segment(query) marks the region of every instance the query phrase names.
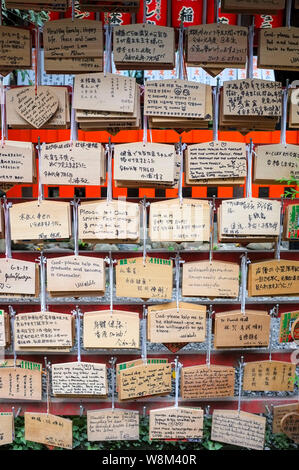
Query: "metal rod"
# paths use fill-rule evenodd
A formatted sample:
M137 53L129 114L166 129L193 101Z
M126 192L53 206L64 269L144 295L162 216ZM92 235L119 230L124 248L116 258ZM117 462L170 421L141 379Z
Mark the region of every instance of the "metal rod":
M239 365L239 378L238 395L238 412L240 415L241 407L242 388L243 374L244 358L242 355L241 358Z
M253 15L252 19L252 23L249 27L248 42L248 53L247 72L247 78L252 79L253 79L253 56L254 36L254 22L255 20Z
M111 399L111 407L113 411L115 408L115 366L117 358L115 357L111 357L110 362L109 360L111 372L111 394L112 392Z
M284 218L284 212L283 214L284 206L284 200L282 195L281 197L280 218L279 236L278 236L276 244L275 257L276 260L280 260L281 248L281 244L283 228Z
M214 23L216 23L216 25L219 21L219 0L214 0Z
M215 196L214 194L213 199L210 203L210 229L209 248L209 260L210 264L212 263L213 255L214 234L214 216L216 208L215 200Z
M212 329L212 316L215 312L213 311L213 307L214 306L210 305L208 310L207 329L207 346L206 359L206 363L210 368L211 360L211 349Z
M16 312L15 311L11 305L8 306L9 309L10 319L11 335L13 339L13 350L14 364L14 368L16 368L17 354L15 348L15 316Z
M8 260L8 258L12 258L11 243L11 233L10 212L10 208L12 207L12 203L11 202L7 202L6 196L4 196L3 201L4 214L5 226L5 256Z
M220 80L218 76L217 81L217 83L216 87L213 87L213 140L214 142L218 142L218 138L219 118L219 100L220 84Z
M245 314L246 297L247 277L247 268L248 264L247 253L245 253L241 258L241 291L240 293L241 297L240 301L241 305L241 314Z
M286 15L285 19L286 23L286 27L290 28L291 18L292 4L292 0L287 0L286 5Z
M248 146L247 147L247 165L246 184L246 196L247 198L251 198L252 196L252 164L253 146L253 142L251 138Z
M42 161L41 152L40 136L38 136L38 142L37 146L38 156L38 203L40 204L41 202L44 198L44 190L43 185L41 181L42 170L41 159Z
M72 202L71 200L71 204L73 209L73 230L74 250L74 255L78 257L79 251L78 230L78 207L80 203L80 199L77 199L76 196Z
M112 155L114 146L111 143L111 138L109 135L109 142L106 146L106 153L108 158L107 167L107 202L111 202L112 200L113 193L112 188Z
M179 305L180 281L180 265L184 263L184 260L181 260L179 253L177 252L175 259L174 257L175 263L175 272L176 290L176 302L177 312L179 312Z
M287 118L288 97L289 87L289 81L287 78L286 83L286 85L282 92L282 108L281 125L280 140L280 144L286 146L286 138Z
M202 24L206 24L207 20L207 0L203 0L202 11Z
M184 161L184 151L186 147L186 144L182 144L182 138L180 135L179 142L177 145L177 151L180 157L180 169L178 185L178 194L180 202L181 206L183 202L183 181Z
M46 292L45 273L45 266L47 259L43 256L43 252L41 252L41 254L37 261L39 261L40 269L40 300L41 312L45 312L47 310L46 301Z
M182 365L179 361L177 356L174 361L175 365L175 401L174 405L176 409L178 407L179 393L179 386L180 372Z
M147 310L145 305L143 305L143 309L142 328L142 358L145 365L147 362Z
M143 263L145 267L146 262L147 250L146 245L147 247L147 207L149 207L150 203L148 202L146 202L146 197L145 195L141 203L142 205L142 209L143 229Z

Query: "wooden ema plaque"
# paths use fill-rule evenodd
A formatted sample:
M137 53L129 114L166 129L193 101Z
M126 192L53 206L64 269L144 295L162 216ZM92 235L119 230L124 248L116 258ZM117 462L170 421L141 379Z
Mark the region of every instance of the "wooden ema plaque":
M270 201L258 198L242 198L223 201L218 211L219 221L219 238L221 241L252 240L272 240L279 236L280 228L280 213L281 207L279 201Z
M285 434L292 440L296 443L299 443L299 411L297 412L293 412L289 413L282 418L281 423L281 428L283 433Z
M133 113L134 109L135 90L136 82L135 78L126 77L120 75L107 73L106 76L102 73L95 73L91 74L80 74L75 77L75 81L73 103L73 108L78 109L96 111L111 111L125 113Z
M89 442L98 441L116 441L139 440L139 412L134 410L127 410L117 409L90 410L87 411L87 437Z
M247 44L248 28L240 26L219 23L217 24L207 24L187 27L187 65L195 67L203 67L210 74L214 76L218 75L219 71L228 68L245 68L247 55Z
M0 183L23 183L21 184L28 183L29 184L35 182L36 177L35 160L35 154L33 144L30 142L9 141L5 140L4 145L0 147Z
M139 398L149 396L168 394L171 392L171 364L143 364L132 367L128 369L120 370L119 377L119 381L118 396L119 400L127 400L135 398Z
M58 101L58 107L54 114L49 113L41 114L42 119L38 122L36 116L36 122L31 123L19 114L17 110L18 101L23 99L21 91L25 88L31 88L29 87L18 87L7 90L6 95L6 118L7 124L10 128L19 129L34 129L36 123L40 125L43 121L45 123L39 128L54 129L67 129L70 125L70 105L67 87L57 86L42 86L43 92L42 98L49 92L50 94L54 94ZM27 115L32 117L32 113L27 110ZM34 106L34 99L29 104ZM50 118L46 121L45 120L50 114ZM33 87L34 92L35 94L35 87ZM41 102L39 106L43 106Z
M9 297L29 295L30 296L37 296L39 291L39 280L38 276L39 270L38 264L21 260L10 258L0 258L0 297L5 296Z
M73 73L96 72L102 72L103 68L103 34L102 23L99 21L89 20L88 24L79 19L65 18L53 21L49 21L45 23L43 32L44 44L44 65L46 73Z
M299 238L299 204L291 204L286 207L284 218L283 236L284 240L298 240Z
M86 349L94 348L107 349L129 348L136 349L140 347L140 327L139 314L134 312L115 310L100 310L102 311L90 312L85 312L83 319L83 344Z
M208 201L204 201L192 199L183 199L182 203L179 199L172 199L159 202L151 203L149 221L149 235L152 242L165 241L185 242L202 241L208 241L210 236L210 206Z
M13 413L7 412L0 412L0 446L10 444L13 442L14 428L14 418Z
M70 362L68 363L52 364L52 391L55 396L64 397L107 397L108 391L106 365L97 363L85 362Z
M167 80L148 80L145 84L145 106L144 113L148 116L170 117L197 118L205 118L205 106L206 90L205 85L198 82L194 82L185 80L173 79Z
M63 448L71 450L72 448L72 420L60 417L55 415L44 413L38 413L24 412L25 434L25 440L40 443L45 445Z
M175 68L175 33L174 28L145 23L141 24L132 24L116 26L113 29L113 57L117 70L155 69L162 70Z
M189 185L216 184L243 184L246 173L246 145L242 143L220 141L218 142L210 141L210 142L188 145L186 152L186 183Z
M65 352L70 351L73 345L73 330L74 328L72 315L68 314L46 311L48 312L41 312L21 313L16 315L15 320L14 343L15 350L19 352L26 351L32 351L34 352L54 350Z
M116 389L118 392L119 388L120 373L122 370L126 370L136 366L143 365L145 361L141 358L137 359L136 359L122 363L117 363L116 366ZM146 362L148 365L159 364L167 364L169 359L165 358L157 358L159 359L153 358L148 358Z
M134 258L120 259L116 267L116 297L128 297L149 299L151 298L168 299L172 299L173 275L173 262L169 259L164 259L147 257L144 265L143 257Z
M215 316L215 325L214 348L231 348L254 347L268 347L269 343L269 339L271 318L269 314L265 311L251 310L247 310L244 314L239 310L229 312L217 313Z
M17 27L6 26L0 25L0 68L2 76L6 72L8 73L16 69L30 69L32 66L32 55L31 30Z
M180 343L187 344L190 342L204 342L206 334L206 306L182 302L179 302L179 309L177 309L176 302L166 303L166 304L150 306L148 308L148 318L147 322L148 332L148 340L153 343Z
M0 398L3 399L41 401L42 399L42 379L41 370L35 369L27 369L17 366L16 368L4 366L5 367L0 367Z
M197 439L201 439L203 436L203 410L198 408L178 407L166 407L168 408L153 409L149 411L149 440L176 440Z
M258 450L263 450L264 446L266 426L266 418L253 414L241 411L233 410L214 410L212 420L211 440L248 448Z
M59 257L47 259L47 287L48 291L52 297L71 296L77 297L88 296L102 296L105 292L105 282L106 284L104 258L77 255Z
M296 344L299 344L299 318L297 318L294 322L292 326L291 333L291 335Z
M10 333L10 318L8 314L4 311L0 309L0 348L4 348L4 349L9 346L11 341Z
M256 147L256 157L254 160L254 167L253 178L255 183L262 183L281 184L282 178L290 179L293 177L299 177L299 146L288 144L284 145L280 144L273 144L269 145L260 145Z
M78 209L78 233L79 239L92 242L100 240L104 242L118 243L125 242L138 243L140 235L140 208L139 204L120 200L112 201L88 201L81 204Z
M290 404L273 406L273 415L272 430L273 434L278 434L283 433L281 425L282 418L290 413L295 412L299 412L299 403L292 403L294 404Z
M41 148L41 176L40 180L42 184L51 185L82 185L87 186L104 184L106 175L104 149L100 143L95 143L80 141L66 141L57 143L43 144Z
M44 1L36 0L6 0L6 8L9 9L23 9L21 10L30 9L36 11L50 11L48 10L55 11L64 12L68 9L69 4L68 0L48 0Z
M191 366L182 368L181 379L181 395L183 399L195 398L199 399L203 398L207 398L230 397L234 396L235 370L233 367L210 364L210 365L202 364L204 365Z
M299 45L299 28L293 27L281 27L277 28L264 28L260 29L259 34L258 61L258 68L274 68L277 70L289 70L298 71L299 69L298 51Z
M247 391L268 391L279 392L283 391L294 392L294 381L291 379L295 377L296 364L287 362L269 360L267 361L259 361L246 363L244 367L243 389Z
M232 297L230 298L237 297L239 293L239 265L235 263L230 263L222 261L217 261L213 260L211 263L208 261L199 261L184 263L183 268L182 291L182 296L201 297Z
M299 296L299 261L287 260L279 259L281 260L271 260L251 263L249 266L248 275L248 296L266 296L289 295Z
M138 11L140 7L140 0L135 0L131 1L125 0L113 0L105 1L107 0L102 1L92 0L79 0L80 4L80 10L83 11L106 12L122 12L133 13Z
M292 332L292 327L295 322L299 317L299 310L295 311L282 313L280 319L280 330L279 341L288 343L293 341Z
M226 13L257 14L275 14L279 10L284 9L285 5L285 0L264 0L266 1L258 0L221 0L221 12Z
M57 111L59 103L57 96L47 87L38 86L36 91L33 86L29 87L21 87L16 93L15 109L18 114L33 127L38 129L44 126Z
M114 146L114 178L118 186L126 186L154 185L159 187L164 186L170 186L174 185L176 168L176 155L174 145L170 145L155 143L134 142L129 144L119 144Z
M10 212L11 239L16 241L23 240L37 241L51 239L69 239L71 235L71 223L70 206L68 202L42 200L40 203L37 201L33 201L15 204L11 207Z
M277 118L281 116L281 83L277 82L258 79L243 79L237 80L225 81L223 85L223 116L228 118L237 122L243 118L255 117L258 121L260 117L263 121L264 117ZM266 93L267 99L263 98Z

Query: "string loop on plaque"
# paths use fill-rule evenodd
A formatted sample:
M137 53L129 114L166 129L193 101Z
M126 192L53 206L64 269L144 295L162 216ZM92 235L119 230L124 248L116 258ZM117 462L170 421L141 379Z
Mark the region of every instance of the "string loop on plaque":
M242 355L239 364L239 376L238 395L238 412L240 415L241 407L242 390L243 374L244 362L244 358Z
M112 157L114 148L114 144L111 144L111 137L109 137L109 141L105 148L107 157L107 202L111 202L112 200L113 193L112 188L112 182L113 184L112 177Z
M249 79L253 79L253 57L254 39L255 19L254 15L252 19L252 23L249 27L248 36L248 52L247 71L247 78Z
M147 310L145 305L143 305L142 324L142 329L141 333L142 333L141 337L142 345L142 352L141 356L144 363L145 364L147 364Z
M113 290L114 286L113 269L114 264L117 262L116 260L112 259L111 250L109 253L109 257L106 257L104 261L108 264L109 268L109 285L110 305L110 312L112 315L113 309Z
M9 305L8 308L9 309L10 321L11 334L13 341L12 347L13 345L14 368L16 368L17 354L15 348L15 316L16 312L15 311L11 305Z
M40 266L40 304L41 312L45 312L47 310L46 299L46 284L45 280L46 274L45 266L47 261L46 257L44 257L42 251L40 257L35 261L38 261Z
M147 250L146 245L147 247L147 209L150 205L150 203L146 201L146 197L145 195L142 201L141 200L142 210L143 230L143 263L144 267L146 263Z
M210 305L208 310L207 329L207 345L206 360L206 364L207 364L209 368L211 364L211 349L212 329L212 316L214 313L212 305Z
M253 142L250 138L250 142L247 146L247 164L246 183L246 198L252 198L252 166L253 146Z
M175 408L178 408L179 390L179 385L180 373L182 366L182 365L179 361L177 356L174 361L175 369L175 402L174 404Z
M112 73L112 26L109 18L108 24L105 25L105 40L106 48L104 68L104 76L106 77L107 73Z
M111 407L113 411L115 408L115 366L117 359L116 357L111 357L110 362L109 360L111 372Z
M281 199L280 214L280 221L279 234L276 243L275 258L276 260L280 260L281 246L282 236L284 221L284 200L282 195Z
M5 255L6 259L11 258L12 258L11 243L11 233L10 212L10 208L12 207L12 203L11 202L7 202L6 196L4 196L3 201L4 214L5 228Z
M217 80L217 84L213 89L212 94L213 92L213 140L214 142L218 142L218 138L219 118L219 104L220 84L220 80L218 76Z
M216 200L215 195L213 195L213 199L210 203L210 228L209 247L209 260L210 264L212 263L213 255L214 235L214 216L216 209Z
M78 306L75 307L77 308L73 311L72 312L75 318L76 322L76 330L77 348L77 362L81 362L81 321L82 313Z
M178 196L180 201L180 205L184 204L183 203L183 181L184 161L184 151L187 147L185 143L183 145L182 140L182 136L181 138L180 136L179 141L176 145L176 150L180 157L180 169L178 185Z
M241 313L245 315L246 297L247 283L247 279L248 265L250 262L247 257L247 253L245 253L245 254L241 256L241 284L240 295Z
M43 185L41 181L42 170L41 153L41 149L40 138L38 135L38 142L37 146L38 156L38 204L40 204L44 198L44 190Z
M286 138L287 118L288 97L288 95L290 86L289 85L289 81L287 78L285 87L282 91L282 108L281 125L280 140L280 144L286 146Z
M78 230L78 208L80 203L80 199L78 199L75 197L73 201L70 202L72 206L73 212L73 230L74 250L74 255L78 257L79 251Z

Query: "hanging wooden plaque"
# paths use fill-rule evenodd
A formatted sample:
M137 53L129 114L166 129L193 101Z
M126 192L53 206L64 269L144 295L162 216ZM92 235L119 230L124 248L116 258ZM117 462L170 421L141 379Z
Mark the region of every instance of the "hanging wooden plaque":
M262 28L259 32L258 63L258 67L263 68L273 68L276 70L290 70L299 71L299 65L298 53L299 43L299 28L285 26L287 27L266 28Z
M179 307L177 310L176 302L166 303L166 304L150 306L148 308L148 318L147 322L148 332L148 341L155 343L175 343L196 342L201 342L205 341L206 331L206 306L182 302L179 303Z
M225 0L221 0L221 11L224 13L228 13L256 14L268 14L277 13L278 10L284 9L285 5L285 0Z
M42 401L42 381L41 370L34 369L32 370L19 367L0 367L0 398L5 399Z
M162 70L175 68L175 32L174 28L156 25L154 24L144 23L142 24L132 24L116 26L113 29L113 57L116 68L120 70L125 69L125 70L156 69Z
M280 144L273 144L269 145L259 145L256 149L256 157L254 160L254 170L253 177L255 183L261 183L282 184L281 180L284 178L289 179L299 177L299 146L288 144L284 145Z
M269 360L267 361L259 361L246 363L244 367L243 388L244 390L253 391L285 391L292 392L294 389L294 380L291 379L295 377L296 364L287 362Z
M292 327L294 323L299 317L299 310L295 311L282 313L280 319L280 342L284 342L288 343L293 341L292 332Z
M56 350L69 350L73 345L73 319L72 315L68 314L53 312L32 312L30 313L21 313L16 315L15 320L14 341L15 350L19 352L26 351L40 351L51 349Z
M299 238L299 204L291 204L286 207L286 208L284 216L284 220L283 235L284 240L298 240Z
M229 397L234 396L235 370L233 367L224 366L211 364L210 366L205 364L202 365L192 366L182 368L181 381L181 395L183 399L196 398L206 398Z
M118 392L119 388L120 373L122 370L126 370L136 366L143 365L145 361L141 358L137 359L136 359L122 363L117 363L116 366L116 389ZM166 364L168 363L168 359L164 358L157 358L159 359L153 358L147 358L146 362L148 365L157 364Z
M32 66L32 58L31 30L17 27L5 26L1 24L0 29L0 70L9 72L16 69L30 69Z
M241 411L233 410L214 410L212 420L212 424L211 439L214 441L230 444L257 450L263 450L264 446L266 426L266 418L253 414Z
M77 297L86 295L93 296L104 295L106 282L105 273L105 268L104 259L92 256L65 256L54 258L47 258L47 287L48 291L52 297L67 296L73 296Z
M28 240L33 241L51 239L69 239L71 234L71 225L70 206L68 202L42 200L40 203L36 201L14 204L10 210L11 240Z
M246 175L246 147L244 143L220 141L218 142L211 141L198 144L188 145L186 152L186 182L191 185L195 184L199 184L204 180L208 180L212 182L219 180L224 180L228 179L228 183L234 178L243 180Z
M103 311L89 312L85 312L83 319L83 340L84 348L93 348L114 349L122 348L135 349L139 348L140 325L139 318L139 314L135 312L116 310L101 310Z
M13 442L14 428L14 418L13 413L7 412L0 412L0 446L5 445L11 444Z
M10 318L8 314L3 310L0 310L0 351L2 347L3 348L6 348L10 343Z
M215 348L225 348L260 347L267 347L269 344L269 340L271 317L266 311L252 310L246 310L244 314L239 310L235 310L230 312L217 313L215 316L215 329L214 344Z
M51 185L82 185L86 186L103 184L106 176L104 151L103 146L99 143L94 143L82 141L66 141L54 143L43 144L41 148L41 176L40 180L42 184Z
M39 85L35 91L35 87L21 87L16 94L15 108L18 114L35 128L41 128L57 111L59 103L57 98L53 91L50 91L49 87L45 88Z
M283 432L281 426L281 422L283 417L288 414L294 412L299 412L299 403L290 403L292 404L288 404L273 406L273 415L272 430L273 434L279 434Z
M37 263L10 258L0 258L0 296L22 296L24 295L37 296L39 288L39 282L38 278L39 268Z
M293 412L289 413L282 418L281 423L281 428L283 433L285 434L292 440L296 443L299 443L299 411L297 412Z
M121 259L116 266L116 297L150 298L171 299L172 297L173 275L173 265L172 260L156 258L146 257L145 264L142 257L134 258Z
M129 241L138 243L140 235L140 208L139 204L120 200L112 201L93 201L83 202L78 209L78 235L80 239L87 241L95 241L100 240L113 243L116 242Z
M299 89L298 88L289 90L289 120L288 124L290 129L298 129L299 127Z
M71 450L72 448L72 420L60 417L55 415L44 413L38 413L24 412L25 432L25 440L28 441L36 442L50 446L59 447Z
M56 396L91 397L107 396L108 391L106 365L97 363L85 362L70 362L68 363L52 364L52 390L54 395Z
M0 147L0 183L33 183L36 175L35 164L35 156L33 144L30 142L9 141L5 140L4 145Z
M87 411L87 435L88 441L116 441L139 440L139 412L134 410L127 410L117 409L113 409L91 410Z
M203 437L203 410L198 408L178 407L166 407L168 408L152 409L149 413L149 440L159 440L168 439L172 440L199 439Z
M208 261L199 261L184 263L183 267L182 296L203 297L237 297L239 292L239 265L235 263L229 263L222 261L217 261L213 260L211 263Z
M178 198L159 202L151 203L150 209L149 226L149 235L152 242L161 241L191 242L196 241L208 241L210 236L210 206L208 201L204 201L192 199L184 199L181 202Z
M299 296L299 261L279 259L281 260L271 260L251 263L249 266L248 275L248 296L266 296L289 295Z
M120 371L119 376L119 385L118 394L119 400L126 400L130 399L156 395L167 394L171 393L171 365L167 364L143 364Z
M276 201L271 201L258 198L241 198L222 201L219 211L219 238L224 241L228 241L246 238L257 237L266 239L279 236L280 226L280 202Z

